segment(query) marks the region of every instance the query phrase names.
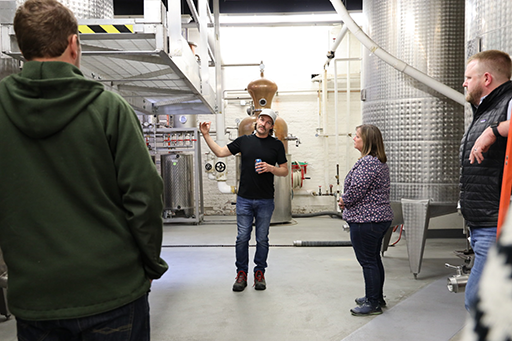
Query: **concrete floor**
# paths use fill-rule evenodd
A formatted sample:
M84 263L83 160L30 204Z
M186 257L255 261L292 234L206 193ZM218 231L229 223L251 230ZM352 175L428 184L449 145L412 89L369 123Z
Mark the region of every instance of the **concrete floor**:
M163 256L170 265L169 271L159 280L154 282L150 296L152 333L152 341L193 340L201 341L262 340L326 341L355 340L424 340L449 341L462 340L461 331L468 316L463 307L463 294L450 293L446 288L446 278L455 272L444 267L445 262L458 265L463 262L452 253L465 248L465 239L427 239L421 271L416 280L410 272L405 239L388 249L383 260L386 271L385 293L388 306L382 315L371 317L353 317L349 311L354 305L354 298L364 295L362 272L351 247L293 247L293 241L328 241L349 240L349 234L342 229L342 220L322 216L311 218L295 218L292 223L272 226L270 236L271 247L266 275L267 291L257 291L252 288L253 279L244 292L236 293L231 290L235 277L234 258L234 244L236 229L235 217L205 217L205 223L200 225L165 225ZM15 341L15 322L13 318L0 323L0 341ZM392 234L391 242L398 240L398 234ZM251 257L255 249L251 247Z

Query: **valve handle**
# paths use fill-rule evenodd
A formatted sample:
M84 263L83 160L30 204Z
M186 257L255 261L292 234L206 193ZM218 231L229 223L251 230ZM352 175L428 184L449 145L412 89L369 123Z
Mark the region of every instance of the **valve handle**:
M220 161L215 164L215 170L220 173L225 171L226 167L226 164L224 162Z

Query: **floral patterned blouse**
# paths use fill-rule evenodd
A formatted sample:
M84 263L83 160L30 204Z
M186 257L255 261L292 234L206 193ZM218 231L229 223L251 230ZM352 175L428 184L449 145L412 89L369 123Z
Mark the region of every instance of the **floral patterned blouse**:
M390 178L388 165L383 163L376 157L367 155L356 162L345 178L344 187L344 194L341 196L345 206L343 213L343 219L348 222L357 223L363 223L389 221L393 220L393 212L390 205Z

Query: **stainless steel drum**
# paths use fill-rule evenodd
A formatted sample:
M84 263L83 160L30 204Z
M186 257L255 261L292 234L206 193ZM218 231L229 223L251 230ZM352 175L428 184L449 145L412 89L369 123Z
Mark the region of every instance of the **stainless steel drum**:
M510 2L501 0L466 0L466 14L465 18L466 36L466 58L480 51L495 49L504 51L512 55L512 7Z
M20 71L20 66L18 61L13 59L9 57L3 57L3 59L0 55L0 80L7 76Z
M464 108L400 72L373 55L364 52L363 57L364 66L363 87L366 97L363 103L363 122L377 125L382 130L391 173L392 191L390 200L398 202L403 198L412 199L430 199L433 204L456 204L458 200L458 188L459 168L458 151L464 130ZM426 2L421 0L400 0L374 1L364 0L363 5L368 27L364 29L372 39L388 52L439 81L461 92L464 78L464 0L438 0Z
M169 211L172 216L183 217L189 218L193 216L194 212L193 171L193 154L175 153L177 154L169 154L161 155L161 172L164 184L164 211Z
M466 38L466 59L470 57L474 54L486 50L502 50L512 55L512 7L510 1L496 0L466 0L466 14L465 18ZM469 107L466 111L466 123L470 124L472 113Z
M382 130L391 176L391 198L397 224L405 221L411 271L416 275L420 269L429 217L454 212L459 194L459 148L464 129L464 107L458 104L408 76L398 71L369 52L363 54L363 123L375 124ZM439 81L461 92L464 78L464 0L435 0L426 2L422 0L389 0L385 1L363 0L363 10L367 19L365 31L376 43L391 54Z
M288 163L287 163L289 174L284 177L280 177L274 176L274 189L275 187L274 200L275 206L271 221L272 224L277 223L284 223L288 222L292 220L292 195L291 172L291 155L287 154Z

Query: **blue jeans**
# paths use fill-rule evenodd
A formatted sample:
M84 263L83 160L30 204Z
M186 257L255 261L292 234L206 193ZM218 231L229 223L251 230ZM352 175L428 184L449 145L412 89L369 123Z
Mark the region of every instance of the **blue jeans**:
M119 308L106 312L87 317L71 319L36 321L29 321L17 318L17 332L18 340L23 341L136 341L149 341L150 337L148 296L147 294L133 302Z
M470 245L474 252L474 261L465 289L465 308L469 311L473 309L477 299L480 277L481 277L489 249L496 243L496 239L497 227L478 227L480 228L470 227Z
M365 283L365 295L370 304L375 307L379 304L379 300L383 298L383 289L385 277L384 269L380 254L383 238L391 224L390 220L385 222L367 223L348 223L350 227L350 235L353 248L357 259L363 270L363 275Z
M253 222L254 220L256 241L257 242L254 260L255 265L254 272L259 271L265 272L267 265L267 260L269 249L269 228L271 219L274 209L274 199L248 199L238 196L236 206L238 235L236 241L236 260L235 265L238 271L248 272L249 250L249 241L251 237Z

